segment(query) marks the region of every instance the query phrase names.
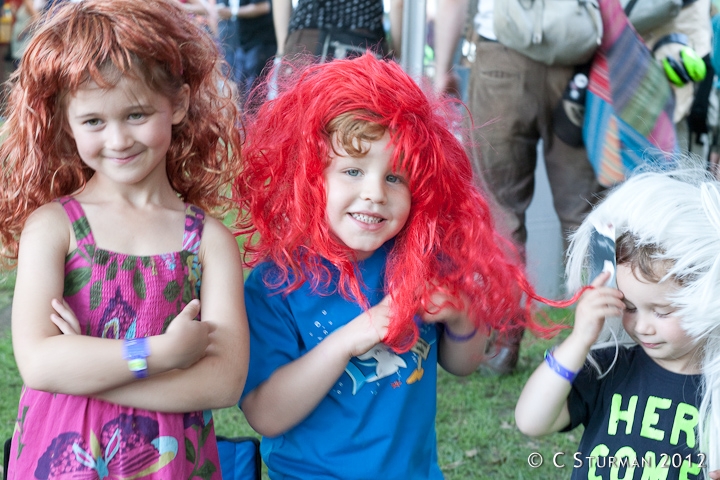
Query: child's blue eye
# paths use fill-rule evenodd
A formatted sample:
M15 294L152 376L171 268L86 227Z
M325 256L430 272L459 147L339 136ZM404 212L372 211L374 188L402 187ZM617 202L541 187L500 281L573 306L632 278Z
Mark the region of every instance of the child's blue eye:
M347 169L345 173L350 176L354 176L353 177L361 175L360 174L360 170L358 169Z
M399 177L391 174L386 176L386 180L390 183L401 183L402 181L403 180Z

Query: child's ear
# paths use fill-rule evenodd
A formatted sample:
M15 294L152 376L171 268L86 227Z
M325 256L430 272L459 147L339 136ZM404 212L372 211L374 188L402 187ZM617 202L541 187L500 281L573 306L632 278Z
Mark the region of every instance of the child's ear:
M190 90L189 85L185 84L181 88L181 90L178 96L173 112L172 120L172 124L175 125L179 124L185 117L189 108L189 96Z

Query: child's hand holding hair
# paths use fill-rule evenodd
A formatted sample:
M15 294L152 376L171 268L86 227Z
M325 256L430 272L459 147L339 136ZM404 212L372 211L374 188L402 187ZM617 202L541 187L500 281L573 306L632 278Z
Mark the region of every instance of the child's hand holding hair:
M383 341L387 333L390 315L390 306L391 298L388 294L383 300L371 308L361 314L333 334L338 336L343 343L347 346L348 360L353 357L359 356L371 350L374 346Z
M606 317L622 315L624 306L622 293L616 288L604 286L610 277L611 272L602 272L591 283L592 288L584 292L577 305L573 330L568 339L589 349L598 338L605 322Z
M516 405L515 418L518 428L527 436L540 436L559 431L571 423L567 402L574 376L582 367L593 344L597 339L607 316L617 316L622 314L624 306L622 293L616 288L604 286L610 278L610 272L602 272L591 282L591 287L582 294L577 306L573 331L557 348L546 353L546 361L540 364L526 383Z
M427 323L442 323L458 337L463 337L467 334L471 334L476 328L464 309L463 306L470 304L465 298L457 298L449 293L441 287L437 287L431 296L429 304L420 314L423 321Z
M478 330L474 321L470 318L465 308L471 303L461 295L456 297L442 287L436 287L428 303L420 314L423 321L427 323L442 323L445 328L439 343L439 362L444 369L456 375L467 375L475 371L483 359L483 354L488 336L486 331Z
M258 433L270 437L281 435L307 417L317 406L342 374L351 358L363 355L383 341L387 334L391 303L389 294L378 303L326 337L322 342L297 359L275 370L273 374L245 397L242 401L242 408L249 423Z

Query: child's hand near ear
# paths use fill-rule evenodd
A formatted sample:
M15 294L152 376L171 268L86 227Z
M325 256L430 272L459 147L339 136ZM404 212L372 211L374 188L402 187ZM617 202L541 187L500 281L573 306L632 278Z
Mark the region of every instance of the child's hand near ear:
M602 272L591 283L592 289L587 290L581 297L577 305L573 330L568 339L579 343L588 349L597 340L607 316L621 316L625 307L622 293L616 288L604 286L611 276L610 272Z
M548 355L567 372L577 372L581 369L592 346L597 339L604 324L606 316L620 316L624 308L622 292L615 288L604 286L611 276L610 272L602 272L590 283L593 288L584 292L577 305L573 330L569 336L555 349ZM515 412L515 419L518 427L524 434L535 437L557 432L570 424L570 415L567 403L571 388L571 381L551 367L547 362L542 362L527 381L518 400Z

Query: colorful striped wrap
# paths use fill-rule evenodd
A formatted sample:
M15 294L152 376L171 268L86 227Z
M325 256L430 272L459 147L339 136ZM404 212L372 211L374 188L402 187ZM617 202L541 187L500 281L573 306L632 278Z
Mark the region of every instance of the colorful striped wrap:
M590 72L583 129L583 137L591 164L595 170L599 183L605 186L611 186L624 180L627 174L644 163L651 162L661 165L672 165L679 151L672 116L674 105L674 99L671 87L660 65L656 62L651 53L626 16L618 0L601 0L600 7L604 30L603 40L594 57Z

